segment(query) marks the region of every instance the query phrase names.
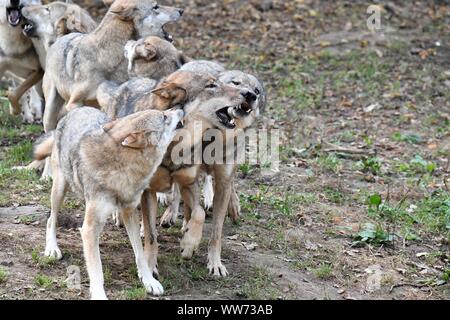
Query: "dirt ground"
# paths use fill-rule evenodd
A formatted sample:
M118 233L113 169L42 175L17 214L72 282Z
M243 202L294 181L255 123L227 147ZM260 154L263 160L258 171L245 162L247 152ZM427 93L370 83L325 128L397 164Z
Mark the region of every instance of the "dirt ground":
M280 172L272 176L262 175L260 166L240 166L238 183L243 216L239 224L225 223L223 260L230 274L228 278L216 279L208 275L206 267L207 246L211 217L208 217L202 246L191 261L183 261L179 254L180 226L160 230L160 277L166 292L163 299L450 299L450 194L447 186L450 150L450 6L444 1L378 1L381 12L381 30L371 32L367 26L367 1L190 0L165 2L186 9L182 22L170 27L177 46L191 57L217 60L232 68L246 70L259 76L264 82L269 94L268 107L258 123L259 128L280 129L282 133ZM40 124L26 125L7 114L7 105L3 99L0 114L0 299L84 299L88 297L88 279L84 265L79 230L83 217L83 203L69 195L61 214L58 239L65 256L60 262L44 258L45 219L49 211L50 183L40 181L37 173L12 171L12 167L30 162L32 143L42 132ZM139 286L133 255L125 231L110 223L102 236L101 248L107 293L111 299L153 299ZM82 291L68 290L66 281L68 266L80 266L82 273ZM85 1L98 18L105 12L96 1Z

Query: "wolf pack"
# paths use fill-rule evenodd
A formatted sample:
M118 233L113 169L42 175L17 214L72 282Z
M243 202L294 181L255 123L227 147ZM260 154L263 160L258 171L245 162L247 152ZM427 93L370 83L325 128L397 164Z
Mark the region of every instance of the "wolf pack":
M160 5L155 0L103 0L108 12L98 24L85 9L74 3L54 2L44 5L38 0L0 0L0 78L7 77L17 85L8 91L11 114L24 117L25 121L42 120L45 134L34 143L33 162L20 170L41 170L43 178L52 178L51 211L47 221L45 255L58 259L64 257L57 241L57 219L67 190L71 190L85 201L85 212L81 235L86 266L89 277L91 299L107 299L99 247L100 235L111 217L117 225L125 227L134 252L139 277L147 292L158 297L165 292L158 278L158 236L157 215L160 202L167 207L158 224L163 227L174 226L183 204L182 238L180 244L182 257L189 260L198 249L201 242L207 209L212 209L212 229L209 239L207 267L211 275L226 278L228 272L221 258L223 225L227 216L236 222L240 216L239 198L235 183L237 164L224 161L174 161L174 150L206 149L208 142L207 135L210 130L221 131L224 142L234 145L237 134L251 127L266 107L266 94L261 82L253 75L237 70L227 70L219 63L188 57L173 45L173 36L166 31L167 25L179 21L185 11L179 8ZM228 149L220 157L225 157Z

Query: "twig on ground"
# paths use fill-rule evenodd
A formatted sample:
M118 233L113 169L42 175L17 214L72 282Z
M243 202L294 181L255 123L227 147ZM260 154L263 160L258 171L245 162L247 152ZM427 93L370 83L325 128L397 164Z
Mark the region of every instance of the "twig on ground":
M323 144L326 148L322 150L325 152L339 152L351 154L362 155L375 155L375 152L372 150L364 150L352 148L347 148L335 145L331 143L324 141Z

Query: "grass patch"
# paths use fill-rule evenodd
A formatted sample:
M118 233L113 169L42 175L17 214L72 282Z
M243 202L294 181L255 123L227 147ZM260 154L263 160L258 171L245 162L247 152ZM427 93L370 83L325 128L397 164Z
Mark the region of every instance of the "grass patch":
M133 288L124 290L122 293L123 297L127 300L143 300L147 297L147 293L145 288L141 287L135 287Z
M315 276L321 279L329 279L333 277L333 269L332 265L324 263L323 262L320 266L315 269L313 269Z
M328 154L330 155L326 155L320 156L317 160L317 164L325 170L330 171L337 174L338 173L342 170L343 166L343 164L341 160L334 154Z
M254 267L247 282L243 283L240 289L235 293L240 297L252 300L273 300L279 297L280 293L278 289L273 286L274 277L267 269L259 267Z
M368 204L368 217L373 219L376 223L366 223L363 229L354 237L356 241L354 244L368 243L378 245L392 243L397 238L402 238L409 241L419 240L427 237L439 235L444 237L450 240L450 194L443 190L439 190L434 193L418 201L411 203L407 203L406 198L395 205L386 200L383 201L381 195L375 194L369 197Z
M3 268L0 267L0 284L2 284L6 282L7 280L8 275L7 271Z
M33 249L32 253L31 251L31 256L33 263L42 268L44 268L55 264L57 260L53 257L50 257L42 256L37 249Z
M297 216L298 208L302 205L306 205L314 203L317 199L316 195L313 193L298 193L286 190L287 191L271 191L267 188L261 186L256 194L245 194L241 193L240 197L241 209L249 214L249 217L257 219L261 218L259 211L260 208L267 207L273 210L273 215L271 218L275 219L281 217L294 218Z
M324 191L325 192L325 196L328 201L338 204L341 204L345 202L347 198L347 197L341 189L329 187L326 187Z
M42 275L37 275L34 281L34 283L38 286L42 288L49 289L53 287L53 279L45 275L40 274Z

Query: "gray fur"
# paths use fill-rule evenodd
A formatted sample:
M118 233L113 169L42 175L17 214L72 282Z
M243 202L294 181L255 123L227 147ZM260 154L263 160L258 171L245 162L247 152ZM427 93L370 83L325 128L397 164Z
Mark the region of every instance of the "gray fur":
M196 60L189 62L188 62L179 69L185 71L189 71L199 73L207 73L217 78L222 73L226 71L226 69L221 65L215 62L203 60Z

